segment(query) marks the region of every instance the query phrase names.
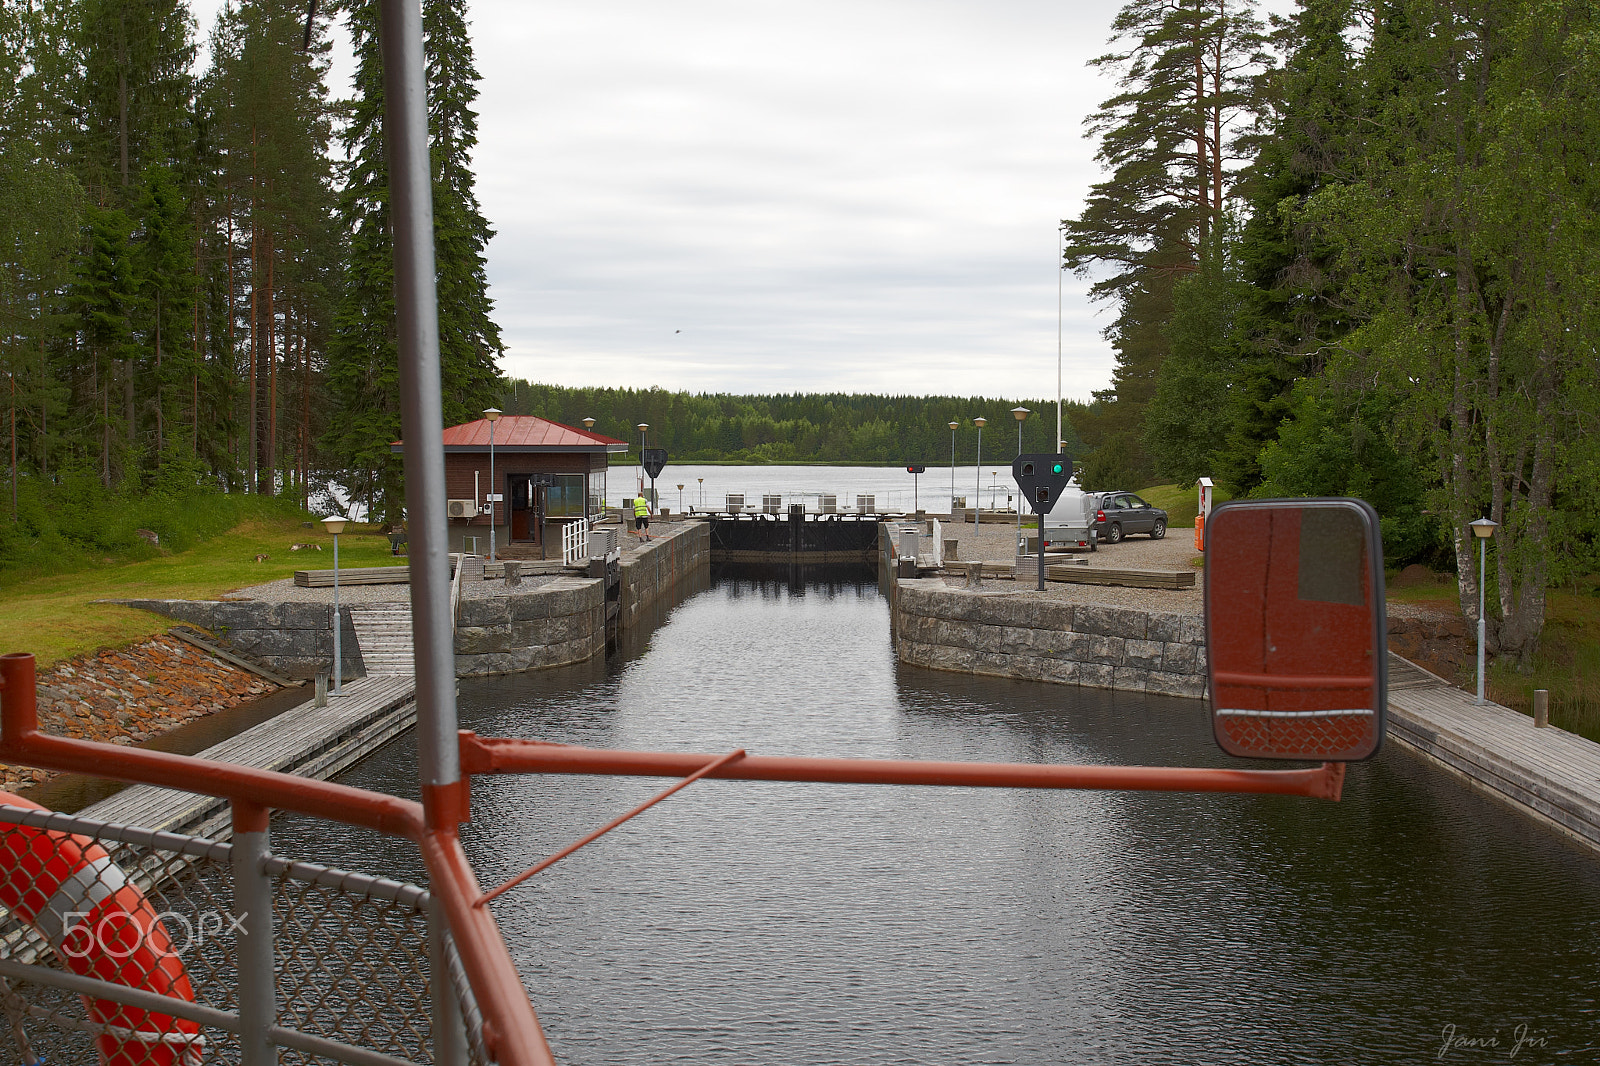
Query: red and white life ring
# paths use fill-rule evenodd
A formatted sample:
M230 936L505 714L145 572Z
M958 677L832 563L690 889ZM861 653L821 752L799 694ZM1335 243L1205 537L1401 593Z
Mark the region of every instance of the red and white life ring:
M11 823L0 823L0 905L38 930L73 973L193 1002L194 990L168 932L154 908L105 851L89 837ZM95 1040L101 1066L199 1066L205 1042L198 1023L109 1001L85 998L91 1021L108 1029ZM46 809L10 793L0 792L0 804L39 810Z

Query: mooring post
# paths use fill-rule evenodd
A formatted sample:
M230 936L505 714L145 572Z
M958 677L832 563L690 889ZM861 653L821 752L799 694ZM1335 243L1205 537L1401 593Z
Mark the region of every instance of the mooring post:
M1548 690L1540 689L1534 691L1534 727L1542 728L1549 726L1548 709Z

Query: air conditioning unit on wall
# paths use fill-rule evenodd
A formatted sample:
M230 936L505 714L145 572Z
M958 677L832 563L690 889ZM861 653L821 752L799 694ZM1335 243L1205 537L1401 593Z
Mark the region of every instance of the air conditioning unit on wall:
M474 500L453 499L447 501L447 517L452 518L468 518L475 517L477 513L477 507Z

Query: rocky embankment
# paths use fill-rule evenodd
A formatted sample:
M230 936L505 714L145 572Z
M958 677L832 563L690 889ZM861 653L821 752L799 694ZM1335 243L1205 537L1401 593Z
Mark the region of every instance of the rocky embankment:
M37 693L40 731L58 735L128 745L138 744L182 724L276 690L278 686L254 674L221 661L173 637L162 636L122 649L106 650L60 663L39 675ZM46 771L0 764L0 787L12 792L54 777Z

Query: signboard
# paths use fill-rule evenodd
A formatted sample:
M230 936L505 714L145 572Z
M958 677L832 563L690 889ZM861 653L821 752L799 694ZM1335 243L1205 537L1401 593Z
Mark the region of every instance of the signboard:
M1040 515L1047 514L1072 477L1072 460L1066 453L1048 454L1018 454L1012 465L1013 477L1025 501Z
M504 502L504 496L500 493L489 493L486 497L486 502L491 504Z
M662 469L667 465L668 455L666 449L648 448L642 451L642 464L648 476L653 479L659 476Z

